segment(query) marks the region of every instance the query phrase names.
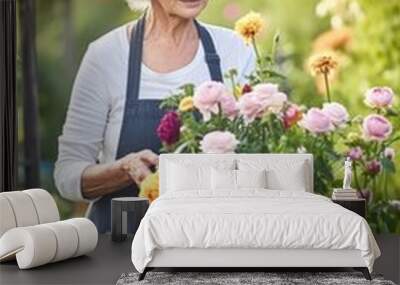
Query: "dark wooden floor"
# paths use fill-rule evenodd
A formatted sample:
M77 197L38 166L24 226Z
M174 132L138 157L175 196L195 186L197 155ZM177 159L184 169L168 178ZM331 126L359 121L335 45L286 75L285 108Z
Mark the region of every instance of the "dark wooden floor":
M132 238L124 242L118 243L111 242L111 235L100 235L98 245L95 251L91 253L87 256L83 256L27 270L19 270L15 262L11 262L0 264L0 285L33 284L111 284L115 284L122 273L135 271L130 256Z
M381 251L381 257L376 260L374 267L374 272L376 272L384 275L385 279L391 280L397 284L400 284L400 235L396 235L376 235L376 239Z
M15 262L11 262L0 264L0 285L23 284L115 284L121 274L134 271L130 256L131 248L131 238L124 242L118 243L111 242L111 237L108 235L100 235L97 249L87 256L80 257L28 270L19 270ZM385 279L393 280L396 283L400 283L400 236L390 235L376 237L382 252L383 256L376 261L374 271L384 275ZM327 271L349 271L349 268L295 268L271 268L262 270L265 271ZM256 271L260 269L249 269ZM221 269L226 271L231 269Z

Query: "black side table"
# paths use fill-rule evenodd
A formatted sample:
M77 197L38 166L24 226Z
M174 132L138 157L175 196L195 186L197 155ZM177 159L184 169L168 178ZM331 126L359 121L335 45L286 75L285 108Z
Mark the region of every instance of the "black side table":
M133 220L129 220L129 224L133 224L133 229L132 234L134 235L138 228L142 218L143 218L149 206L149 201L147 198L133 197L122 197L118 198L113 198L111 202L111 223L112 241L123 241L127 238L127 234L128 212L133 212Z
M340 200L332 199L333 202L340 205L345 208L356 213L364 218L366 218L366 200L364 199L358 199Z

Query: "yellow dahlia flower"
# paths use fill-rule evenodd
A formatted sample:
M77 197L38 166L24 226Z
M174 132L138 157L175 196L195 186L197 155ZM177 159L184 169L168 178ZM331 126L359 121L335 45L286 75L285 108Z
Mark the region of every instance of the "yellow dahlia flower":
M235 30L238 34L242 36L243 38L248 44L252 42L255 36L264 28L265 24L265 23L262 17L259 13L251 12L250 12L244 16L237 21L235 25Z
M243 94L242 89L240 85L236 85L235 87L234 94L237 99L241 97Z
M191 96L187 96L187 97L182 98L179 104L179 111L184 112L186 112L192 110L194 105L193 104L193 98Z
M140 185L140 190L139 197L141 197L148 198L150 202L154 201L159 195L159 176L158 172L149 175L144 179Z

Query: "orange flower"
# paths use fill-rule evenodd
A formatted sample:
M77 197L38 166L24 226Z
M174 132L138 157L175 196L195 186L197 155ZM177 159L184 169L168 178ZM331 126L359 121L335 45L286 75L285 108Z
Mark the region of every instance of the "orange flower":
M351 41L352 37L351 29L347 27L342 28L329 30L319 35L314 41L313 46L313 50L317 52L325 50L334 50L343 49L347 48Z
M325 52L323 53L319 53L314 55L310 57L309 62L309 66L311 74L314 75L322 74L327 75L338 66L338 62L333 52Z

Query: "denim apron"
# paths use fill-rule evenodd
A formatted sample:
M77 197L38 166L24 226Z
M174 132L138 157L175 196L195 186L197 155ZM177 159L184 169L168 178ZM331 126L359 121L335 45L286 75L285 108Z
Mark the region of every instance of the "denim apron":
M119 143L116 156L116 160L130 153L140 151L144 149L149 149L156 153L160 152L161 144L156 132L157 127L164 113L159 107L160 100L151 99L139 100L141 73L143 41L145 28L145 17L141 17L132 30L129 55L128 79L127 83L126 98L123 120L120 133ZM92 204L88 217L95 223L100 234L111 230L111 199L117 197L134 197L138 196L139 190L136 184L132 185L112 194L106 195ZM205 60L212 80L222 82L223 80L220 64L220 60L211 37L207 29L195 21L195 25L197 29L201 43L205 53ZM132 231L129 225L129 221L134 213L128 212L128 233Z

